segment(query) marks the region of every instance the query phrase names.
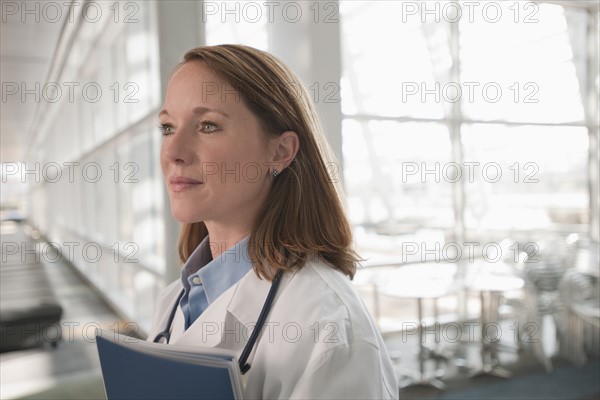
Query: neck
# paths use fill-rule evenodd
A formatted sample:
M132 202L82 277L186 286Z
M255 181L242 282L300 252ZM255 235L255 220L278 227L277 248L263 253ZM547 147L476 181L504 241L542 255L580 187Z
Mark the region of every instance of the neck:
M209 242L212 258L215 259L225 251L243 239L251 233L251 229L248 227L241 227L233 228L230 226L225 227L219 224L209 221L205 221L209 236Z

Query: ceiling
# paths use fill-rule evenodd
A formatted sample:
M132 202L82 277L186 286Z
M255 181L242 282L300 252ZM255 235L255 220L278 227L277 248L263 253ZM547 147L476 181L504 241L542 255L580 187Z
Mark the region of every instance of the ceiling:
M55 22L51 22L50 18L44 18L41 8L37 14L33 5L37 3L39 8L41 2L28 2L33 13L24 13L22 9L24 2L0 0L2 15L0 26L0 80L2 84L2 97L0 105L0 162L15 162L24 161L24 152L33 118L38 104L34 94L26 94L22 100L22 89L34 91L38 81L40 90L46 83L49 67L59 38L63 23L66 18L62 18ZM18 92L11 95L13 90ZM44 101L42 96L39 101ZM67 11L63 8L65 15Z

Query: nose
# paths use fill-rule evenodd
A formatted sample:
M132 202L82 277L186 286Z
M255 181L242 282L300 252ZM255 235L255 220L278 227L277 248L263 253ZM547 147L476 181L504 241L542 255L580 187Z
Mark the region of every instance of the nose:
M161 147L163 156L168 163L185 165L190 163L193 158L192 144L190 143L191 139L190 135L186 134L185 130L181 129L177 129L174 133L164 137Z

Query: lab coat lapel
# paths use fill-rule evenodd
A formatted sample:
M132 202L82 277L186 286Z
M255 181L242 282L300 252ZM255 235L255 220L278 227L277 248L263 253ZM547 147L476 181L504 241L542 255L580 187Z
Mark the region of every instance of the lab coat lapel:
M181 336L176 342L176 344L226 348L238 350L244 346L258 317L270 287L270 282L266 280L260 280L252 269L235 285L230 288L212 303Z
M238 289L236 295L231 300L227 308L228 312L241 323L252 328L258 319L259 315L272 283L267 280L258 278L253 269L239 282Z

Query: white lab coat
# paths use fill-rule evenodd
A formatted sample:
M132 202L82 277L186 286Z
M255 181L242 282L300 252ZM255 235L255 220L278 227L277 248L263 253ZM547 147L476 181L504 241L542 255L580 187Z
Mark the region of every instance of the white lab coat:
M382 338L366 308L347 277L318 260L311 260L297 272L284 274L276 297L261 336L249 361L252 367L246 375L245 398L252 399L322 398L349 399L367 398L372 399L387 399L398 398L398 385L396 376ZM171 332L171 344L225 348L235 350L239 357L249 337L249 333L256 322L271 285L270 281L260 280L252 270L210 305L185 332L183 314L178 307ZM183 285L178 280L167 287L162 293L149 336L149 341L165 328L173 305Z

